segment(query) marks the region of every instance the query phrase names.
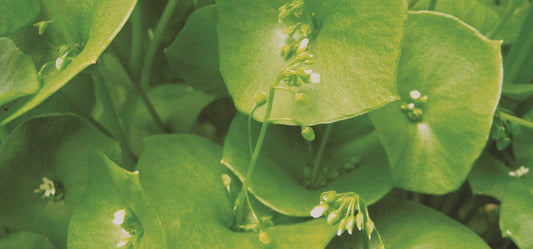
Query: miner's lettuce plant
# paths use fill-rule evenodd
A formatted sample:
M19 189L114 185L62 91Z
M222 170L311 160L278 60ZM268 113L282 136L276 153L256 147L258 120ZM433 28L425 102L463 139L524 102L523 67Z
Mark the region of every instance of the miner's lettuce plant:
M89 248L411 248L533 248L533 181L531 177L533 138L533 6L529 0L391 0L373 1L351 0L173 0L163 1L125 0L43 1L0 0L0 248L84 249Z

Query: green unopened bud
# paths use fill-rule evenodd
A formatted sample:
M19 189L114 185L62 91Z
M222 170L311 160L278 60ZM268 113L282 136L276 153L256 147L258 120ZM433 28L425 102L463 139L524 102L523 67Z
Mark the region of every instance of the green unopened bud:
M366 228L365 227L368 236L369 238L370 240L371 238L371 236L373 231L375 227L373 221L369 219L367 219Z
M280 48L281 54L283 58L287 59L292 56L293 52L294 52L293 45L289 44L287 44Z
M295 96L295 102L298 104L303 105L308 103L309 101L309 100L308 96L304 93L296 93Z
M301 131L301 136L306 140L310 142L314 141L315 137L315 135L314 130L310 127L304 127Z
M254 101L255 101L256 106L260 106L266 103L267 99L266 93L264 92L259 92L255 97Z
M337 223L340 219L340 210L336 210L330 213L329 214L326 220L329 225Z
M300 25L300 30L302 33L304 37L308 37L313 31L311 27L311 25L307 24L304 24Z
M228 192L231 192L230 185L231 187L231 181L232 181L230 176L226 174L222 174L221 177L222 181Z
M270 244L271 242L271 240L268 234L269 233L263 232L265 231L260 231L258 235L258 237L261 243L266 244Z
M378 245L378 249L385 249L385 246L381 241Z
M415 108L408 112L407 114L409 119L413 121L420 121L422 119L423 115L423 111L419 108Z
M33 26L38 28L38 33L39 35L43 35L49 25L49 24L55 22L52 20L50 21L43 21L35 23Z
M364 217L363 213L359 211L356 216L356 224L359 231L361 231L363 227Z

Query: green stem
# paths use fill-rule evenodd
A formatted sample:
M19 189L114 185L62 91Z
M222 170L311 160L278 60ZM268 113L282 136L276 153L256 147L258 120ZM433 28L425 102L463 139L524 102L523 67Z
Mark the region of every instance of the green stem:
M251 112L249 116L248 114L248 134L249 152L252 156L254 148L253 150L252 127L252 118L254 114L256 109L257 109L257 105L254 103L253 107Z
M123 159L128 167L128 169L134 169L135 162L136 160L128 145L126 136L120 124L119 119L114 107L106 85L100 71L96 69L92 71L91 75L97 91L101 97L101 101L105 109L108 113L110 118L110 124L113 131L120 144L122 149Z
M528 128L533 129L533 122L528 121L517 117L513 115L503 112L499 112L498 114L500 118L505 120L522 126Z
M255 147L251 158L245 178L243 181L241 192L239 195L244 197L247 204L255 218L260 228L260 222L254 212L250 200L248 193L248 187L257 163L266 135L267 129L270 123L271 123L270 118L272 110L275 92L276 88L275 87L281 79L281 75L278 75L270 88L268 96L267 104L264 118ZM236 220L241 220L239 216L243 214L237 213ZM242 206L242 200L237 204ZM235 209L239 210L238 205Z
M154 34L153 39L150 43L148 49L144 58L144 62L142 66L141 71L140 83L143 88L147 88L150 84L150 79L152 66L155 58L156 53L162 38L163 34L176 7L179 1L180 0L169 0L156 27Z
M519 4L516 4L520 2L518 1L516 1L513 6L510 7L506 12L499 23L497 27L487 33L486 37L490 38L491 39L495 39L497 35L501 32L503 28L515 11Z
M435 10L437 2L437 0L431 0L429 5L428 10L433 11Z
M328 123L326 130L319 146L319 147L316 158L315 158L311 174L311 182L313 185L317 185L317 179L321 161L326 148L327 143L332 130L333 125L331 122L329 125Z
M138 73L141 67L142 42L143 38L142 33L142 17L140 5L142 3L139 1L133 12L131 17L132 33L132 40L129 64L131 74L135 74L136 78L138 77Z

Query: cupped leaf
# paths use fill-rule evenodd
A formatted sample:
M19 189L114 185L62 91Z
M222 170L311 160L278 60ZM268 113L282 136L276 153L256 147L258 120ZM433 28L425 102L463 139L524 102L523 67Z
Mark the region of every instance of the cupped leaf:
M95 147L107 152L115 158L120 158L119 147L114 140L104 135L88 122L75 115L52 115L30 119L14 130L0 148L0 222L16 229L25 230L44 234L61 249L66 247L67 228L72 214L78 205L87 186L88 174L87 158L88 148ZM40 190L45 177L59 184L56 194L63 191L63 197L58 200L49 199L42 199L43 193L35 193L34 190Z
M27 40L33 41L32 47L20 48L27 52L37 61L43 60L43 54L57 54L57 58L44 57L49 59L49 65L44 67L42 78L42 87L37 94L29 98L25 98L18 101L6 112L0 116L0 124L5 124L33 108L57 91L67 83L82 70L88 66L95 63L97 59L124 25L135 5L136 0L93 1L80 0L74 1L58 0L42 0L43 8L47 11L43 15L46 21L55 21L50 26L49 42L43 38L36 38L33 30L25 30L25 34L18 34L15 43L26 44ZM35 38L40 40L34 43Z
M216 17L217 15L215 6L211 5L194 12L188 19L186 24L172 43L165 51L166 57L175 70L178 76L182 78L184 82L196 88L216 96L227 96L228 94L219 70L219 58L218 43L216 31Z
M407 20L398 76L398 85L401 101L395 102L369 114L380 136L388 156L393 180L396 186L410 190L428 193L441 194L455 190L461 185L485 145L491 128L492 118L500 96L502 76L502 65L500 51L500 42L487 40L475 30L455 18L443 14L428 12L411 12Z
M181 84L164 84L148 89L147 95L154 107L159 117L171 132L189 132L195 123L202 110L211 102L215 99L213 96L204 93L189 86ZM161 133L148 111L142 99L138 97L126 103L121 113L122 118L130 136L130 145L136 154L140 154L142 147L142 139L148 136Z
M92 151L89 156L89 184L82 200L71 220L68 232L68 249L103 248L145 248L149 249L156 248L167 249L165 232L161 226L161 222L151 206L144 196L144 192L140 184L138 172L129 172L117 165L104 154L98 151Z
M27 249L25 248L38 249L55 249L51 242L45 237L39 234L29 232L21 231L11 233L4 237L0 238L0 249L15 249L22 248Z
M16 31L25 26L29 24L39 15L40 11L40 1L30 0L0 0L0 13L3 13L0 17L0 37L5 35Z
M281 90L276 91L271 117L278 123L294 125L292 121L283 121L278 118L295 120L306 125L334 122L363 114L398 99L395 82L400 48L401 32L406 13L406 1L388 0L378 2L345 0L326 1L318 0L304 0L303 16L316 27L317 35L310 39L308 52L314 55L315 63L308 67L320 75L320 84L306 84L292 90L306 94L310 101L305 104L295 102L295 96L291 91ZM218 0L216 7L218 11L217 21L220 55L220 68L229 92L238 110L247 114L251 113L254 96L262 92L268 92L282 68L288 64L282 56L280 50L286 44L288 36L282 32L289 25L278 21L279 8L289 1L277 0ZM264 106L254 113L255 120L263 120L265 112Z
M533 205L533 192L532 190L533 184L529 184L529 188L522 184L514 182L508 185L507 190L503 197L500 209L500 228L503 236L511 238L520 249L529 249L533 248L533 238L532 234L533 228L533 212L531 212L531 208Z
M377 205L369 211L383 239L386 248L403 249L419 248L430 249L455 248L486 249L490 248L479 236L465 226L438 212L416 203L405 201L388 201ZM370 246L371 249L377 248L377 240L373 239ZM359 241L354 244L360 244Z
M387 193L391 188L387 159L376 133L362 134L358 137L348 141L331 143L326 140L326 146L314 180L312 176L318 149L323 139L322 133L318 134L314 142L310 145L302 138L300 128L280 125L274 125L269 127L261 154L249 185L249 189L258 199L271 208L283 214L294 216L310 216L311 209L318 204L320 194L325 191L334 190L340 193L345 192L356 192L369 204L376 202ZM250 160L247 131L247 118L243 115L236 115L225 141L222 162L243 181L246 174ZM259 129L259 123L255 122L252 128L254 139ZM318 188L310 190L310 185ZM332 129L337 130L335 122Z
M257 233L239 233L231 230L233 219L232 204L228 197L228 192L222 182L221 176L228 173L219 162L222 151L221 147L201 137L190 135L158 135L146 139L143 153L139 161L138 167L140 171L141 183L145 190L148 200L152 202L167 232L167 239L169 248L317 248L324 248L335 233L336 227L328 225L323 220L317 220L290 225L282 225L270 227L264 229L272 242L264 245L259 239ZM231 191L239 191L238 188Z
M40 83L37 72L30 56L19 50L11 40L7 38L0 38L0 105L3 105L8 102L18 98L24 96L36 93L39 89Z

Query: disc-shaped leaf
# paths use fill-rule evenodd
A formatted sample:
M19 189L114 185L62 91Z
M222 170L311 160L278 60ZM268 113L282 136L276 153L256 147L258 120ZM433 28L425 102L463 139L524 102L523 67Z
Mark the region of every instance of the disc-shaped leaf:
M305 0L303 15L309 22L313 22L318 34L309 41L309 53L314 55L315 61L309 68L320 75L320 84L306 84L292 90L305 93L310 100L307 104L296 103L294 93L284 90L276 91L271 117L278 123L293 124L292 122L280 120L277 118L289 118L307 125L332 122L357 116L382 106L391 101L398 99L395 81L399 56L402 25L406 15L406 1L388 0L375 2L360 0L337 0L333 1ZM239 110L244 113L250 114L254 98L259 92L268 92L282 68L288 64L282 56L280 50L286 44L288 36L282 32L289 25L278 21L279 8L289 1L279 0L218 0L216 7L218 11L217 28L220 53L220 68L229 92ZM254 115L255 120L263 120L266 108L262 107Z
M55 115L35 118L24 123L12 132L0 149L0 222L16 229L25 230L44 234L61 249L66 247L67 228L72 214L78 205L87 186L88 174L87 163L88 149L94 147L107 152L116 159L120 159L120 152L118 144L112 139L104 135L89 123L77 116L71 115ZM41 198L42 194L33 192L40 189L40 185L44 183L43 177L59 182L64 192L63 200L48 200Z
M150 249L157 248L166 249L165 233L158 218L149 202L147 202L140 184L138 172L129 172L117 165L101 152L92 150L89 157L89 184L82 200L71 220L68 232L68 249L75 249L98 248L104 249L125 248L145 248Z
M38 77L37 72L30 56L19 50L11 40L7 38L0 38L0 106L10 101L20 97L35 93L39 90L40 84Z
M272 242L266 245L259 241L258 233L239 233L231 230L233 219L232 204L228 198L228 193L222 182L221 176L228 173L219 162L222 151L221 147L201 137L190 135L158 135L146 139L144 150L139 161L138 167L140 171L141 183L146 192L148 200L152 202L167 232L167 239L169 248L298 248L324 248L335 233L336 227L328 225L322 220L317 220L290 225L283 225L275 226L264 229Z
M430 249L455 248L486 249L490 248L478 235L468 228L446 216L436 211L416 203L404 201L389 201L379 204L370 210L370 214L383 239L386 248L403 249L419 248ZM372 239L370 249L377 249L377 239ZM359 244L362 242L356 242L353 244Z
M46 21L54 20L50 25L49 35L51 42L40 37L35 37L35 30L25 30L23 34L17 34L15 41L17 45L21 44L21 49L31 55L35 61L39 61L38 68L49 62L43 71L42 80L43 87L32 97L19 100L11 106L11 108L0 116L0 123L3 125L33 108L62 87L77 74L88 66L95 63L97 59L124 25L135 5L137 0L94 1L83 0L71 1L46 0L41 2L46 12L42 14ZM55 46L62 48L58 49L49 45L52 41ZM55 58L50 58L49 54L57 54Z
M487 40L475 30L455 18L443 14L428 12L411 12L407 20L398 76L398 86L401 99L369 114L380 136L388 156L393 180L396 186L410 190L438 194L449 192L459 187L466 177L472 165L481 152L488 138L493 116L500 94L502 77L500 49L500 42ZM423 103L426 95L428 99Z
M215 6L211 5L194 12L188 19L186 24L172 43L165 51L166 56L178 75L188 84L196 88L216 96L227 96L227 91L223 80L219 70L219 58L218 43L216 31L216 17L217 15Z
M0 0L0 13L3 13L0 17L0 37L5 35L16 31L25 26L29 24L39 15L40 9L40 1L30 0Z
M281 213L293 216L310 216L311 209L318 204L320 194L325 191L334 190L340 193L345 192L356 192L369 204L376 202L391 189L387 159L376 133L364 134L345 142L335 143L326 142L326 146L314 180L312 176L318 148L322 140L322 134L318 134L311 146L301 137L300 127L294 127L278 125L271 125L268 130L261 154L249 185L250 191L264 204ZM224 144L224 152L222 162L243 181L246 175L250 160L247 131L247 118L243 115L237 115L232 123ZM254 144L260 127L260 123L254 122L252 129ZM336 124L330 124L334 131ZM311 190L309 186L316 187Z

